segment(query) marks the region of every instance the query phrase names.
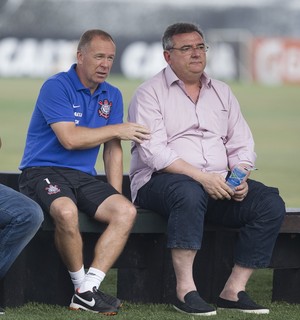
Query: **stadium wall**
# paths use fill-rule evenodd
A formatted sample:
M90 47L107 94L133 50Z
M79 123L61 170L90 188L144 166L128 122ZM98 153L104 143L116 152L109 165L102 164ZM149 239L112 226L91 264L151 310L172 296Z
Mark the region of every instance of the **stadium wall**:
M117 44L117 55L112 72L125 75L130 78L147 78L159 71L165 65L160 40L161 34L167 25L179 21L189 21L198 23L205 33L209 46L207 70L211 76L226 80L254 81L271 84L286 83L300 83L300 9L295 7L293 0L287 0L284 5L277 0L261 1L261 6L240 5L236 6L229 0L223 5L215 5L201 4L202 1L190 1L185 5L175 5L165 1L151 1L117 0L105 1L87 0L83 1L75 0L42 0L7 0L0 2L0 77L45 77L62 70L67 70L71 63L75 62L76 45L79 37L86 29L101 28L111 33Z

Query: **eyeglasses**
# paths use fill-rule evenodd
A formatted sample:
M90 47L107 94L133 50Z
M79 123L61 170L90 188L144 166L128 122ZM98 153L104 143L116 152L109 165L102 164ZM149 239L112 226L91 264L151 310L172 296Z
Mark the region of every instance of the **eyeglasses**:
M177 50L181 52L183 54L190 54L194 51L192 50L198 50L202 53L204 53L208 51L209 48L210 47L204 44L200 44L195 46L189 45L184 46L180 48L178 48L172 47L166 50L172 51L170 50Z

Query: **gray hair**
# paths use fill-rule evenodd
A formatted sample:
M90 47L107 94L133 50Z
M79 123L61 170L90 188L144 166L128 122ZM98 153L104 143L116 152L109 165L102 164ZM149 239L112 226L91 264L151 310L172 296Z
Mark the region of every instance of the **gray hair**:
M100 37L104 40L111 40L115 45L115 43L111 35L104 31L99 29L93 29L85 31L80 38L77 49L79 51L83 49L85 47L92 41L94 37Z
M179 23L176 23L169 26L168 26L163 35L162 40L162 45L164 50L168 50L172 48L174 44L173 43L173 39L171 38L175 35L184 33L188 33L197 32L204 40L204 35L199 26L195 24L191 23L188 23L183 22Z

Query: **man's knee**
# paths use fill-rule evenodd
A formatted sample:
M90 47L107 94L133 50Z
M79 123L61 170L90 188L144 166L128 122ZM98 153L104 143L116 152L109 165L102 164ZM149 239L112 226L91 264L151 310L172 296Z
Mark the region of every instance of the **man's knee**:
M121 225L125 228L131 228L136 218L137 211L134 205L126 198L122 195L118 194L119 195L114 195L105 200L99 207L95 215L95 219L109 224L116 224Z
M272 209L272 213L273 211L274 215L276 215L278 220L280 220L280 224L281 223L286 213L286 209L285 204L283 200L280 196L279 194L275 194L270 200Z
M76 206L70 199L64 198L59 198L55 200L51 203L50 210L50 214L54 221L56 229L60 230L61 229L65 232L73 232L73 231L78 229L78 210Z
M129 201L126 200L128 199L124 199L117 207L117 212L115 215L115 219L124 224L133 225L137 215L137 210L135 206Z
M269 188L269 187L265 189L261 195L261 199L260 204L259 206L261 211L268 215L269 219L274 221L275 220L279 221L278 222L280 225L282 221L286 212L285 204L283 200L279 194L279 192L277 188Z
M178 184L172 193L170 199L174 206L178 208L186 208L186 210L197 211L202 210L206 210L208 198L208 196L201 185L196 182L192 180L188 180L183 184Z
M35 228L39 228L42 223L44 219L44 214L42 209L36 202L32 201L33 203L29 209L30 214L31 216L30 218L32 227Z
M28 197L24 195L20 194L20 205L22 209L20 212L20 218L27 223L30 229L35 229L37 230L40 226L44 219L44 215L42 210L38 203Z

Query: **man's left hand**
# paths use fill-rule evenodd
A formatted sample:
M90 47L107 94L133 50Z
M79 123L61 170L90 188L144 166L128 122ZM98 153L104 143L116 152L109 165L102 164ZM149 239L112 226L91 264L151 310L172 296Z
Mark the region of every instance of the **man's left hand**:
M232 199L236 201L240 201L244 200L248 193L248 183L245 181L244 180L239 186L235 187L235 193L232 197Z

